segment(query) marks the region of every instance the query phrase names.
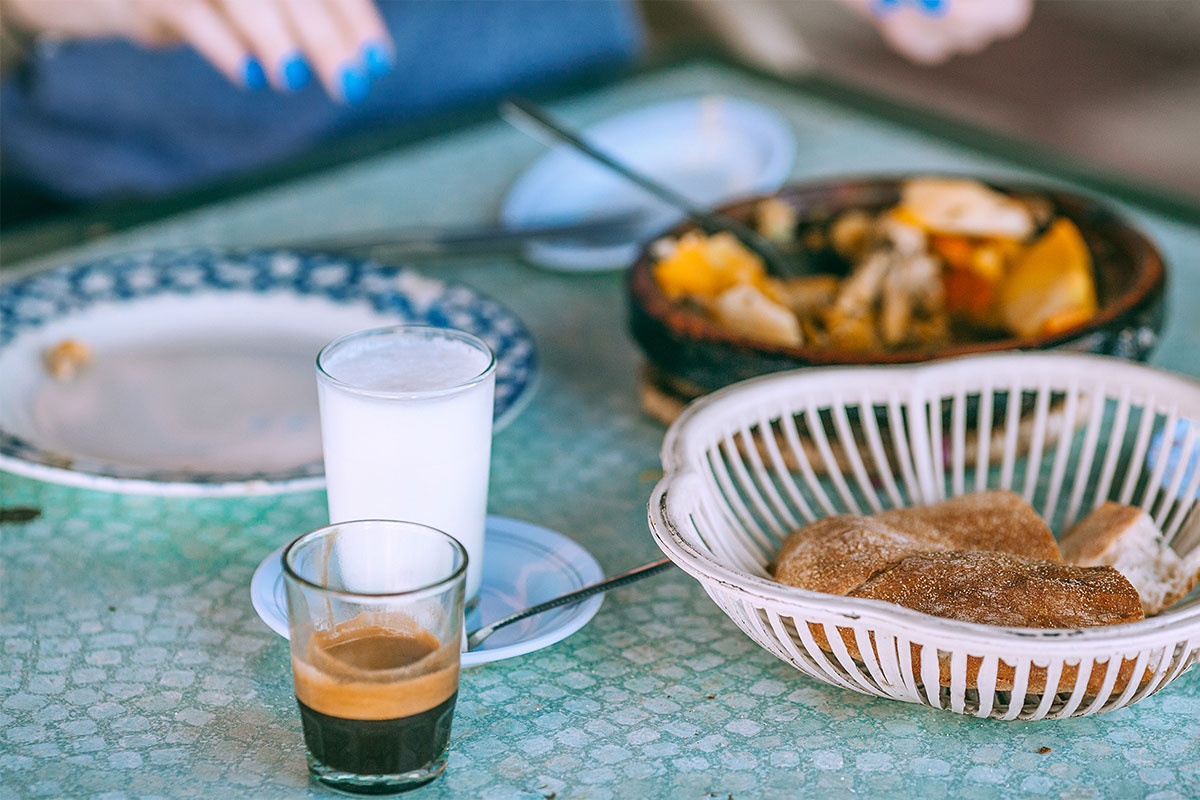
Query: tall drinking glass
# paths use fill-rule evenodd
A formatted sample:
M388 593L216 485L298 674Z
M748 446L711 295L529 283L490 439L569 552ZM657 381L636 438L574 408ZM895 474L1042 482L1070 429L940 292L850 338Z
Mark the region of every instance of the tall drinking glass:
M466 586L468 606L475 604L481 581L495 381L495 357L484 341L460 331L419 326L400 326L362 331L341 338L324 347L317 358L318 389L330 522L369 518L411 520L434 526L462 542L470 557ZM347 568L369 576L380 568L371 547L356 555L347 554Z
M468 560L465 549L449 535L425 525L391 520L360 520L329 525L299 537L285 551L283 559L288 606L292 669L310 771L320 782L347 793L386 794L410 790L433 780L444 771L458 685L464 604L464 581ZM383 568L366 577L343 558L366 546L375 548Z

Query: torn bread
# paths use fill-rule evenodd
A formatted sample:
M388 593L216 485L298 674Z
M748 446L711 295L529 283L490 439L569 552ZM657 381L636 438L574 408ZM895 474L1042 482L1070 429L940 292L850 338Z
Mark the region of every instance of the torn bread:
M917 553L947 551L997 551L1028 559L1057 562L1061 560L1052 532L1032 507L1017 494L1007 491L988 491L968 495L926 507L893 510L867 517L843 515L821 519L792 533L782 545L775 564L774 578L782 583L831 594L844 595L859 587L872 575L892 563Z
M973 551L954 551L919 554L905 558L872 575L865 583L850 592L849 596L881 600L939 617L982 624L1032 628L1066 628L1091 627L1140 621L1144 616L1137 591L1125 577L1112 567L1083 567L1057 562L1029 560L1002 553ZM1122 692L1134 678L1135 659L1124 659L1094 668L1086 677L1086 694L1099 694L1111 669L1117 669L1112 691ZM1024 682L1027 692L1042 693L1051 677L1046 667L1030 663ZM1016 665L1002 660L995 665L997 689L1010 692L1018 681ZM949 653L932 648L940 685L950 685L952 672ZM836 628L850 658L864 660L852 628ZM1066 664L1058 677L1057 690L1073 687L1079 678L1079 664ZM984 663L980 656L968 655L965 666L967 686L975 686ZM923 677L923 645L910 643L911 668L918 683ZM808 626L818 647L832 653L825 626ZM1149 679L1153 671L1147 666L1137 678L1140 685ZM879 659L874 635L868 635L869 644Z
M906 557L871 576L865 583L850 592L849 596L882 600L934 616L989 625L1034 628L1079 628L1135 622L1145 618L1136 588L1117 570L1109 566L1084 567L1056 562L1024 559L1001 552L952 551L923 553Z
M1162 535L1147 512L1139 508L1109 501L1098 507L1069 530L1059 544L1064 561L1081 566L1111 566L1123 574L1138 591L1146 615L1152 615L1176 603L1190 592L1200 580L1200 548L1196 548L1184 558L1162 541Z

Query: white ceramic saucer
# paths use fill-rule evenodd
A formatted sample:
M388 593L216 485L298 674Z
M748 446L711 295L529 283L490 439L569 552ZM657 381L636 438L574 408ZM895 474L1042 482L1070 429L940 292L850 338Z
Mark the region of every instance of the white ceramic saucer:
M603 573L598 563L582 546L558 533L531 523L490 515L487 519L485 553L480 601L466 619L466 630L473 630L487 623L601 580ZM497 631L476 650L462 654L462 666L473 666L529 653L556 643L583 627L599 610L603 597L599 594L576 604L550 610ZM251 598L255 609L268 627L285 638L289 636L286 594L282 572L282 554L286 544L270 554L256 569L251 582Z
M714 95L653 104L612 118L582 131L586 140L625 163L675 189L699 205L714 205L735 197L774 191L786 180L794 160L796 143L790 126L771 109L745 100ZM533 226L550 219L584 219L639 213L645 220L634 240L602 246L570 242L534 242L526 250L527 257L539 265L566 271L591 271L628 267L634 260L641 240L654 235L678 221L680 214L632 184L564 146L557 146L533 164L513 185L501 208L501 222L512 227Z

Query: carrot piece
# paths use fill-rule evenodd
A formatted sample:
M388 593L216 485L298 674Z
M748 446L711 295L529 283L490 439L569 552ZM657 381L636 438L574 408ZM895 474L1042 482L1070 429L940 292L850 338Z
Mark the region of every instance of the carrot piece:
M946 308L950 313L975 318L982 317L991 307L995 298L995 285L970 269L949 268L943 273Z
M942 257L945 262L952 267L965 270L971 268L973 261L974 245L971 240L963 236L943 235L933 235L930 241L933 250Z

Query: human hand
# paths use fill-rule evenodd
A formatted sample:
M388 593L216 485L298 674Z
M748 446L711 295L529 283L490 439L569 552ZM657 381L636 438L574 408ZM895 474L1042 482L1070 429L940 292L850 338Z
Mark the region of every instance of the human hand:
M188 43L236 85L254 89L271 85L280 90L297 90L310 82L314 70L331 97L350 103L362 102L369 91L371 79L387 73L393 60L393 43L372 0L1 0L5 16L18 25L35 32L71 38L121 36L151 47Z
M1032 0L843 0L862 14L871 17L890 46L912 61L929 65L940 64L956 54L978 52L995 40L1016 35L1028 24L1032 11Z

